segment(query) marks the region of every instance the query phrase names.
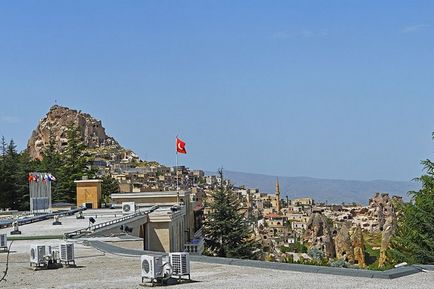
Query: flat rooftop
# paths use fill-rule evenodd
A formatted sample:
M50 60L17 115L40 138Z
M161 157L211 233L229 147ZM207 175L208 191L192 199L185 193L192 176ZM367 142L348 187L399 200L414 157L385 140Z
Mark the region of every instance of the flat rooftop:
M163 191L143 192L139 192L119 193L114 193L110 194L111 198L127 198L136 197L144 198L165 197L173 197L178 195L183 196L190 193L189 191L185 191L182 190L178 191Z
M76 215L61 217L60 219L61 225L53 225L54 220L53 218L46 220L19 226L19 230L23 233L20 235L12 235L15 236L24 237L57 236L63 235L65 233L81 229L87 228L89 224L89 217L95 218L95 224L101 223L122 217L122 210L118 209L91 209L83 211L84 219L76 219ZM0 229L0 234L8 234L9 238L12 228L6 228Z
M23 233L20 235L11 235L10 232L14 229L10 227L0 229L0 234L6 234L10 237L16 237L20 238L31 237L50 237L55 239L61 237L65 233L87 228L89 225L89 217L93 217L96 221L93 225L120 218L126 215L122 215L122 209L110 209L88 209L83 212L85 219L77 219L76 215L60 217L61 225L53 225L54 220L53 218L46 220L19 226L19 230ZM166 216L171 213L170 206L162 206L153 212L153 216ZM151 208L150 206L146 207L139 208L140 211L145 211Z
M29 269L29 248L31 243L50 244L59 244L60 240L30 241L19 241L12 243L7 281L0 283L0 287L13 289L34 288L141 288L140 256L130 257L105 253L84 245L81 241L75 243L76 258L77 268L65 268L34 271ZM191 263L191 277L195 282L169 286L166 288L244 288L248 289L261 288L321 288L325 289L332 288L385 288L389 289L400 288L431 288L434 283L434 272L420 273L392 280L382 279L376 279L309 273L285 271L278 270L196 262ZM116 246L134 249L140 248L142 242L128 241L117 241ZM0 253L0 271L4 270L6 258L6 253Z

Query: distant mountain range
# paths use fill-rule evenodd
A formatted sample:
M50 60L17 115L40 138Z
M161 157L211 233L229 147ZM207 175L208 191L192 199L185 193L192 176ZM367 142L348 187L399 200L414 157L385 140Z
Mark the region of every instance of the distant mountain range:
M416 182L395 181L381 180L364 181L350 180L325 179L306 177L291 177L279 176L280 190L283 197L287 196L290 198L303 197L307 196L311 197L316 201L341 204L342 202L349 203L355 202L366 205L375 192L386 192L390 194L404 197L404 199L408 199L407 191L418 190L421 186ZM276 176L230 171L224 171L225 178L230 179L235 186L244 185L248 188L258 188L261 192L274 193L275 190ZM208 174L216 174L211 172Z

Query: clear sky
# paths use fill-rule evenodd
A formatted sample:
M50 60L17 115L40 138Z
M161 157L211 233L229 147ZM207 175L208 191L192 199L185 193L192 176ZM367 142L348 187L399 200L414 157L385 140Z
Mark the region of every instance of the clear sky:
M433 158L434 143L431 139L434 123L434 1L428 1L190 1L38 1L0 1L0 135L14 139L20 149L24 149L32 131L54 102L87 112L102 120L107 132L123 145L135 151L143 158L174 166L175 137L178 133L187 144L188 155L181 158L180 162L193 168L214 170L221 166L227 169L276 175L368 180L375 179L409 180L421 174L420 159Z

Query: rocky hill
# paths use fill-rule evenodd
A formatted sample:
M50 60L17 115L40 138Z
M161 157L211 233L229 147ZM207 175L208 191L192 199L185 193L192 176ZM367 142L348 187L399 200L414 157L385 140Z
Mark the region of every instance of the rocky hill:
M90 153L97 157L105 159L119 159L126 158L132 155L136 157L132 151L124 149L114 138L107 135L101 121L96 119L90 115L82 112L65 107L54 105L50 109L46 116L39 121L37 128L33 131L28 143L27 148L30 155L33 159L42 159L42 153L49 143L50 133L54 137L56 144L56 150L62 152L67 144L67 129L69 125L73 124L79 127L82 138Z

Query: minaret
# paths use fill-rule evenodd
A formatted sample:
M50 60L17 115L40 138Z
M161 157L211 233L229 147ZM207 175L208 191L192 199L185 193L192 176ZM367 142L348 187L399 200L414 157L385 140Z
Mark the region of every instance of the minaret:
M276 209L279 214L281 209L280 202L280 189L278 177L277 176L276 181L275 193L276 205Z

